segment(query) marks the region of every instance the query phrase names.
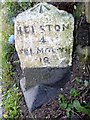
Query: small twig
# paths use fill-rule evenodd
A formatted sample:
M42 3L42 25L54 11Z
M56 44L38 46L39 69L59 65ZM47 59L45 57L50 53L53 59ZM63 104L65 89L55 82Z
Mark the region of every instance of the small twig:
M84 67L86 68L86 72L89 73L88 66Z
M88 65L87 67L88 67L88 71L90 71L90 66ZM90 72L89 73L90 73Z
M35 118L34 118L33 114L30 112L29 112L32 119L35 120L37 119Z
M70 111L75 114L82 120L83 120L81 116L77 113L72 110Z
M81 94L82 92L82 97L81 95L80 99L85 96L85 93L86 95L89 89L89 85L83 89L80 93ZM83 92L86 88L86 90L83 94Z
M76 79L75 77L72 81L71 79L71 83L73 83Z

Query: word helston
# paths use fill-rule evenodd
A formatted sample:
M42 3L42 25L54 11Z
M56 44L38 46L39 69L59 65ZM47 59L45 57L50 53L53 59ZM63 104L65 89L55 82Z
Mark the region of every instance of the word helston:
M19 26L15 29L17 29L17 34L18 34L22 35L23 33L27 34L32 33L32 34L36 33L36 32L38 28L39 32L44 33L42 32L51 31L55 31L60 32L66 30L64 29L69 29L69 25L62 24L61 26L57 24L56 25L48 24L46 25L40 25L37 29L35 26L31 25L27 25Z

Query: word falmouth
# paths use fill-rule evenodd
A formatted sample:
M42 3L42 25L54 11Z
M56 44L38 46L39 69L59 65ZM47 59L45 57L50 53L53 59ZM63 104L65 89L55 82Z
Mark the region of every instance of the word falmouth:
M32 34L36 33L37 29L40 30L41 33L48 31L59 31L57 32L61 31L59 32L66 30L64 29L69 29L69 24L65 25L66 24L62 24L61 26L57 24L55 25L48 24L46 25L40 25L36 30L36 27L32 25L32 26L27 25L23 26L19 26L15 29L17 29L17 33L22 35L22 34L26 33L25 34L33 33Z
M68 51L68 48L60 48L60 47L55 49L53 48L41 48L37 47L34 49L33 49L29 47L30 48L25 48L20 50L20 54L25 53L23 54L32 56L37 54L41 54L54 53L55 54L61 51L62 52Z

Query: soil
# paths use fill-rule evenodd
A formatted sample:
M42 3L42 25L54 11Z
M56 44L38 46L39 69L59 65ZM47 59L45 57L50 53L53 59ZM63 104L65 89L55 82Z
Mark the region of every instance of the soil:
M82 48L87 45L88 47L90 42L89 35L90 37L89 29L90 25L86 23L85 18L83 15L79 20L79 21L76 22L75 27L75 35L74 33L75 39L74 47L73 58L73 65L71 77L71 80L67 83L66 84L63 89L62 92L68 100L69 98L70 100L70 92L71 88L75 88L76 89L80 92L82 85L85 80L90 80L90 61L87 59L88 60L84 61L84 56L79 54L77 51L77 45L79 44L81 47ZM32 115L34 117L32 118L37 118L41 119L41 120L45 118L45 119L49 119L66 120L90 120L90 118L87 116L83 114L74 114L71 118L67 118L67 117L64 110L60 109L58 99L59 98L58 96L54 99L52 100L48 103L43 105L39 108L35 110L30 114L29 114L24 98L23 94L19 104L21 108L22 113L21 118L23 120L27 118L31 118ZM15 77L16 76L15 80L18 86L20 87L19 82L20 80L23 76L23 74L20 67L20 63L14 62L19 60L16 51L12 56L10 60L11 63L14 68L14 70L16 73ZM82 92L79 98L77 98L83 105L83 101L89 102L90 100L90 86L86 94L85 93L84 97ZM81 84L79 84L76 82L76 78L79 78L81 80ZM88 42L88 43L86 42L87 40ZM77 39L78 37L78 41ZM84 33L86 34L83 34Z

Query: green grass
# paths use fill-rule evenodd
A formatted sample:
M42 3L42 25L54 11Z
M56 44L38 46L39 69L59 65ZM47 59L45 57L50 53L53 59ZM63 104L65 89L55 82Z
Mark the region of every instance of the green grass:
M6 23L6 19L7 19L4 13L5 10L4 7L2 11L1 9L2 13L1 23L2 21L1 25L0 23L2 30L1 28L0 34L1 38L0 36L0 54L2 59L0 59L0 61L3 73L2 71L2 78L3 86L2 90L3 94L3 102L4 112L3 117L6 118L10 118L14 119L15 118L19 118L20 116L20 112L19 101L21 97L20 92L14 81L12 76L13 74L12 69L13 69L11 64L9 64L10 57L11 57L15 50L16 49L12 46L8 44L8 39L11 34L13 34L14 30L13 31L14 27L15 26L10 25L12 24Z
M2 74L3 78L2 76L2 81L4 84L3 88L2 90L4 95L3 100L4 113L3 117L7 119L10 118L14 119L17 118L17 120L20 116L20 112L19 101L21 96L19 90L16 85L14 79L13 81L13 77L12 77L14 73L12 72L13 68L11 64L10 63L10 59L15 50L15 48L11 45L8 44L8 39L12 33L13 35L14 33L14 28L13 24L10 23L10 18L17 15L20 11L23 11L32 6L33 6L33 3L29 2L30 3L23 2L17 3L19 2L13 2L10 0L5 0L8 1L3 4L0 4L0 10L1 8L0 17L0 29L1 27L0 32L0 54L2 59L0 59L0 64L1 62L0 66L1 64L3 72Z
M21 97L21 95L17 86L15 84L12 86L13 87L8 90L6 91L8 92L4 93L3 106L5 110L5 112L3 116L5 118L19 118L20 116L20 106L18 104Z

